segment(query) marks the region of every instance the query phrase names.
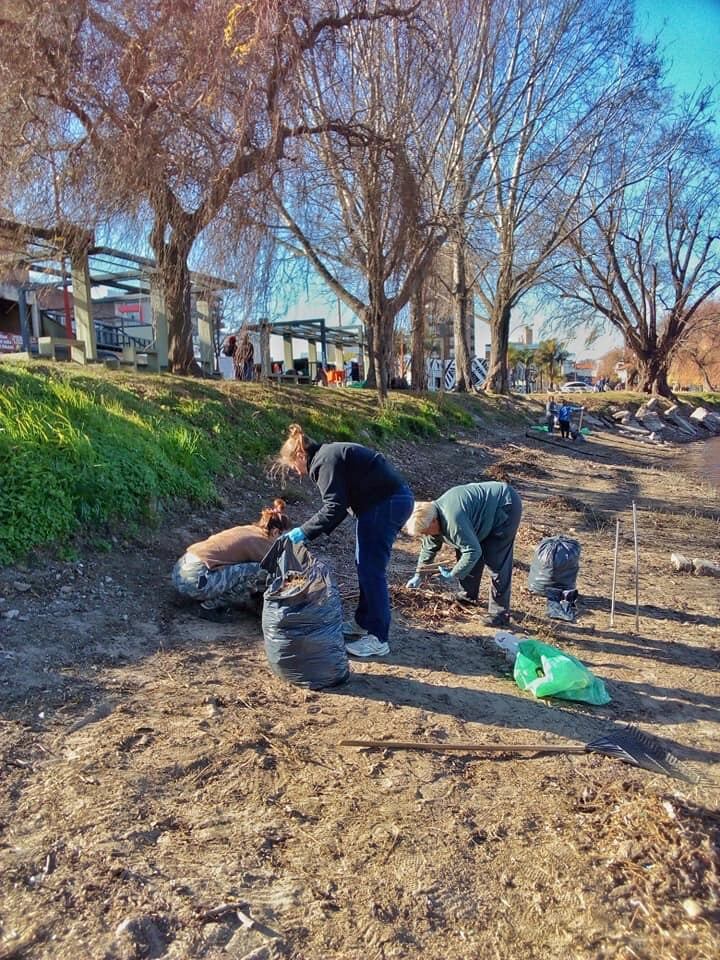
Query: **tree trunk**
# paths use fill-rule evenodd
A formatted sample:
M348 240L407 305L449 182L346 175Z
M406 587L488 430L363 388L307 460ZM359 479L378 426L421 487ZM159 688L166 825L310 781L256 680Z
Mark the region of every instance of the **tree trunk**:
M185 250L172 240L166 246L161 269L161 273L168 319L168 364L170 372L182 375L200 375L201 371L194 356L192 336L190 276L187 260L189 249Z
M390 376L392 349L393 317L388 321L382 278L377 275L372 275L370 280L369 287L368 305L366 309L367 324L372 336L368 337L370 352L370 358L380 406L386 402Z
M391 368L392 346L392 324L388 325L388 322L381 309L377 308L371 309L373 333L373 345L372 358L379 404L384 405L387 399Z
M491 350L488 374L485 384L485 389L489 392L500 394L509 394L509 388L507 362L507 355L509 340L509 336L511 305L509 300L496 302L490 315L489 322L491 337Z
M411 345L411 385L413 392L421 392L427 390L427 374L425 352L426 321L424 307L424 292L421 284L413 296L411 306L412 322Z
M367 367L365 371L365 386L373 389L376 385L376 377L374 361L374 355L375 331L373 327L369 313L367 311L362 321L365 327L366 337L366 344L368 360Z
M458 392L467 392L472 389L471 368L471 361L468 340L469 307L471 295L467 285L467 278L464 243L459 239L453 245L453 297L454 305L453 328L455 355L455 387Z
M202 371L194 356L192 336L191 301L191 285L188 259L195 237L189 235L182 225L170 224L163 208L156 209L150 240L155 256L163 293L168 324L168 370L179 375L201 376ZM169 228L170 236L166 237Z
M638 388L640 392L667 397L672 397L672 392L667 380L668 366L668 360L666 356L653 349L649 349L641 353L637 351Z

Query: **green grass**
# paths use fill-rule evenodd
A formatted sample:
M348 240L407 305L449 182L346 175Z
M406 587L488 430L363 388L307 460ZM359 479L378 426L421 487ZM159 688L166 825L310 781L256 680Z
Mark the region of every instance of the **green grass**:
M472 425L490 412L478 406L476 416L469 409L473 401L398 394L380 411L373 392L187 380L170 376L137 375L61 365L0 365L0 565L17 561L39 546L49 546L56 555L73 555L72 537L80 531L101 546L113 524L120 521L143 525L155 521L163 503L178 498L200 504L216 500L216 479L241 475L250 466L264 462L277 452L290 422L297 421L318 440L345 439L377 445L398 438L430 440Z

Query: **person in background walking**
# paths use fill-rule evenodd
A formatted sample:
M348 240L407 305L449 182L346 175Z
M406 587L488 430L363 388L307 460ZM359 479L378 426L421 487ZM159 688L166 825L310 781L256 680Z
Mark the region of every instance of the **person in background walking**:
M547 430L549 434L552 434L554 430L555 418L558 407L554 395L550 394L548 397L545 408Z
M323 534L329 534L351 513L356 519L355 559L359 586L359 598L354 619L343 627L348 653L357 657L384 656L389 652L388 640L391 615L387 570L393 543L411 513L414 502L413 494L404 479L380 453L355 443L339 442L319 444L304 433L301 426L292 424L277 460L280 468L291 469L301 476L307 475L319 488L323 501L321 508L304 524L289 531L288 538L295 543L312 540Z
M198 614L207 619L221 619L231 607L244 607L255 611L268 575L260 569L260 563L278 536L289 529L291 523L285 513L285 502L278 497L271 508L263 509L256 524L233 527L213 535L207 539L191 545L177 562L172 573L172 583L181 596L200 601Z
M509 621L514 543L522 512L522 502L516 491L507 483L493 481L455 486L433 502L417 502L406 528L409 535L423 537L416 573L407 583L407 588L414 589L421 585L424 567L433 561L445 542L455 549L456 563L450 570L442 565L438 569L444 583L462 599L477 601L483 569L486 564L492 573L487 617L483 622L490 627L505 627Z

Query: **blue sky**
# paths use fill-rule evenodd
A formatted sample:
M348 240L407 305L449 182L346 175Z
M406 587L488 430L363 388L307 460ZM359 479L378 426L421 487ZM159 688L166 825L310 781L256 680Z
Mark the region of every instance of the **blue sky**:
M714 84L720 82L720 0L635 0L636 20L639 32L645 40L661 32L661 46L667 59L671 64L669 77L678 90L684 93L692 93L698 85Z
M668 62L668 79L681 93L693 94L699 86L720 83L720 0L635 0L636 20L639 35L647 41L659 33L661 47ZM298 301L288 312L285 319L293 320L316 316L326 316L331 323L337 319L337 306L334 301L318 298ZM585 347L583 335L574 339L568 346L579 358L601 356L621 341L615 334L602 335L590 348ZM343 323L353 323L352 315L343 307ZM513 316L513 325L521 322L522 318ZM536 339L540 333L540 323L535 328ZM481 325L481 339L487 327Z
M648 40L659 34L660 46L668 65L668 80L682 94L693 94L699 87L720 83L720 0L635 0L637 28L642 38ZM614 334L606 334L598 339L591 348L585 348L582 336L570 342L569 348L575 351L578 357L599 357L615 346L621 345L621 338ZM716 103L720 102L716 95Z

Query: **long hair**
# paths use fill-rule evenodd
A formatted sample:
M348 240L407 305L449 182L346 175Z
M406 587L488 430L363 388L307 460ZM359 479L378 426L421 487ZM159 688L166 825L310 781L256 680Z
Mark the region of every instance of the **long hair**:
M288 431L288 435L280 450L275 462L275 466L281 474L294 466L300 453L307 453L310 447L314 445L315 441L304 433L302 427L298 424L294 423L289 426Z
M257 525L269 536L273 531L277 530L281 533L290 528L290 521L285 512L286 502L280 498L276 498L273 502L273 506L262 510Z

